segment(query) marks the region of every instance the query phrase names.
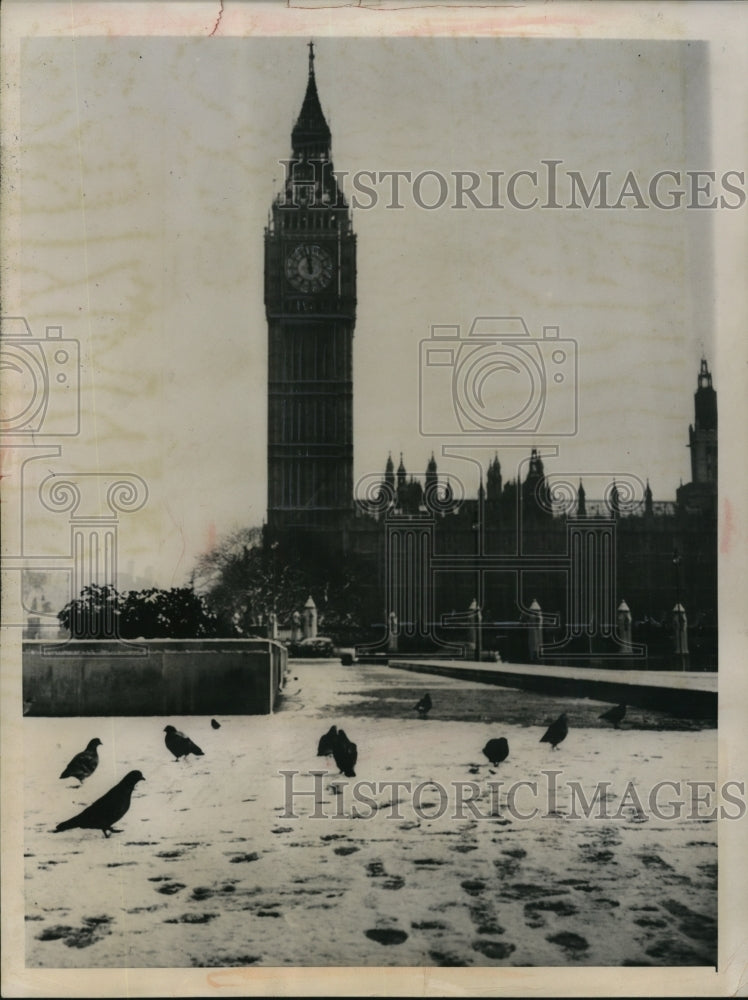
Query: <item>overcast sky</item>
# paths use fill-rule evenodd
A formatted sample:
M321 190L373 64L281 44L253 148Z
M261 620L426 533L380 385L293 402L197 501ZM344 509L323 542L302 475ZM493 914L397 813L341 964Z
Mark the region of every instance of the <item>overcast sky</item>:
M400 210L392 209L389 183L377 184L378 205L353 210L358 244L358 312L354 343L354 478L382 471L388 454L403 451L408 471L422 474L433 448L441 471L475 486L475 466L441 454L441 446L461 440L422 436L419 423L419 346L434 325L460 325L464 334L475 316L522 316L535 340L551 325L577 346L579 423L576 435L487 442L486 460L496 448L507 478L534 443L559 450L545 461L548 473L584 478L588 496L599 496L607 479L629 473L650 481L656 500L672 500L680 480L690 480L688 433L700 357L714 355L711 211L657 209L646 192L657 171L716 170L718 195L720 174L741 164L714 162L710 142L707 46L697 42L491 39L318 39L316 84L333 136L333 159L349 195L357 171L437 171L449 180L447 203L434 211L418 207L406 183ZM266 325L263 300L263 231L308 79L306 38L96 38L27 40L22 47L20 297L13 311L24 311L37 336L51 323L81 342L82 431L46 469L133 472L148 482L149 503L120 522L120 563L166 587L186 580L198 554L229 528L262 523L266 506ZM609 200L615 202L629 170L640 180L648 208L598 209L547 209L542 160L561 160L558 201L570 200L565 171L579 171L589 187L599 171L611 171ZM540 171L538 207L454 210L454 171L472 171L481 176L480 201L491 201L489 171ZM453 421L448 383L427 384L429 421ZM569 396L555 395L548 368L549 411L567 429ZM432 178L419 192L429 204L440 194ZM516 199L531 200L527 177L517 182Z

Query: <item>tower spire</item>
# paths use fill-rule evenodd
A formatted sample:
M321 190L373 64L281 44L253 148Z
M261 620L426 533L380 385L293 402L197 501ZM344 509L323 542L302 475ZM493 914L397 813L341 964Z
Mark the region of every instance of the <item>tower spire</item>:
M298 118L292 132L292 146L295 159L301 159L314 157L326 160L330 160L331 133L320 104L316 83L314 67L315 58L313 44L310 40L309 45L308 79L306 92Z
M387 487L394 491L395 481L394 465L390 451L386 464L385 471L385 483Z
M431 457L426 467L425 482L426 490L433 489L436 485L438 480L437 473L437 464L432 450Z
M487 469L486 484L486 498L490 501L499 501L501 498L502 482L501 469L497 452L494 459L489 465Z
M577 494L577 517L582 518L586 517L586 493L580 478Z

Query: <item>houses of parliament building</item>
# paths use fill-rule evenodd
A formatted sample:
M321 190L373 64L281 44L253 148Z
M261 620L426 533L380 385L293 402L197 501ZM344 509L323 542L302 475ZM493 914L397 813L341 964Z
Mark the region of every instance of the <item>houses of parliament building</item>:
M330 132L317 92L311 43L307 88L292 134L292 155L283 188L273 202L265 239L265 302L268 332L267 538L313 560L368 559L371 615L391 638L393 628L403 649L442 649L479 619L485 643L521 656L515 647L528 621L543 620L543 660L564 662L565 657L629 657L639 637L653 651L679 607L687 615L693 666L716 669L717 581L717 401L706 359L695 374L694 422L688 429L692 481L679 487L673 503L655 502L648 483L638 490L616 479L605 486L603 499L588 500L583 479L559 485L544 469L542 449L530 449L505 478L497 451L481 471L477 495L470 497L440 475L435 455L423 455L424 471L409 475L402 454L397 465L384 447L382 475L353 488L353 339L356 314L356 241L350 210L333 170Z

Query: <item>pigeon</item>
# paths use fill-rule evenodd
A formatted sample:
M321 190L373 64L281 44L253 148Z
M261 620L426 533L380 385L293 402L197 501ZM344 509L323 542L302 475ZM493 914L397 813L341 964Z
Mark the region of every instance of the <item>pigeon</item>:
M558 745L566 738L568 731L567 715L563 712L548 728L545 733L541 738L540 742L547 742L552 745L552 749L556 749Z
M337 727L333 724L328 731L319 740L317 755L326 756L332 755L334 751L335 740L336 740L338 733Z
M357 745L349 740L343 730L339 730L335 738L333 749L333 754L335 762L341 773L350 778L355 777L355 766L357 759Z
M429 694L427 692L413 708L418 711L420 717L425 718L432 707L432 701Z
M489 740L483 749L483 753L494 766L496 766L507 758L509 753L509 748L507 739L503 737Z
M202 750L188 737L184 734L175 729L172 725L167 725L163 731L166 733L165 742L166 747L174 754L175 760L185 757L189 754L204 755Z
M101 739L95 738L90 740L85 750L81 751L72 758L60 776L60 780L70 777L74 777L78 779L81 786L85 779L91 776L99 764L97 749L102 743Z
M105 837L109 837L111 832L117 832L112 825L126 814L130 806L132 792L136 783L145 779L140 770L132 770L119 783L76 816L57 825L54 832L61 832L72 828L91 829L101 829Z
M216 730L220 728L220 723L218 723L216 719L211 719L211 725L214 730Z
M620 729L620 724L626 715L627 707L624 703L611 708L599 716L598 718L612 722L615 729Z

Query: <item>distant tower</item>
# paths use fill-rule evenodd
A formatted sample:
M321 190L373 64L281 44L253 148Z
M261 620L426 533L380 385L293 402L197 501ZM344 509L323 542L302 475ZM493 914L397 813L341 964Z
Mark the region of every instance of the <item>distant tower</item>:
M400 462L397 471L396 488L397 504L398 508L404 508L407 500L406 494L407 474L403 459L403 455L401 451L400 456Z
M522 486L522 497L523 517L528 520L540 517L547 517L552 516L549 493L542 460L537 450L532 448L528 474Z
M478 499L480 504L482 505L486 498L486 491L483 482L483 477L481 469L478 491Z
M689 514L701 513L712 516L716 515L716 503L718 468L717 411L717 395L712 385L712 378L706 359L702 359L698 379L698 386L694 397L695 423L689 427L689 446L691 454L692 481L678 488L676 494L679 512Z
M692 482L696 484L707 483L717 485L717 407L716 392L712 386L712 377L709 371L706 360L702 358L698 381L698 387L694 396L695 410L695 424L689 427L689 444L691 456Z
M353 503L352 350L356 302L356 242L350 212L333 173L330 132L319 102L315 78L313 46L310 42L307 90L292 135L292 159L288 162L285 186L273 203L270 222L265 232L265 301L268 330L268 526L271 532L290 528L339 530Z
M443 495L441 504L442 510L454 509L454 492L448 477L447 478L443 491Z
M403 488L406 482L407 472L404 463L403 454L401 451L400 456L400 460L397 471L397 484L398 488Z
M611 517L616 518L620 516L620 494L614 478L608 504Z
M432 452L430 461L427 466L425 477L425 486L427 491L431 488L435 488L438 480L437 471L437 464L435 460L433 452Z
M486 481L487 485L486 490L486 497L489 502L497 501L501 500L502 483L501 469L497 454L494 459L489 465L487 470Z
M387 487L394 492L395 483L394 464L390 453L388 457L385 469L385 475L384 482Z
M577 495L577 511L576 516L579 518L584 518L587 516L586 507L586 494L581 480L580 479Z

